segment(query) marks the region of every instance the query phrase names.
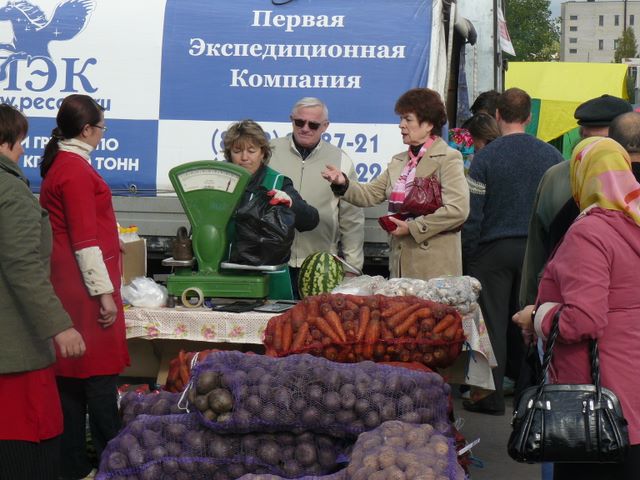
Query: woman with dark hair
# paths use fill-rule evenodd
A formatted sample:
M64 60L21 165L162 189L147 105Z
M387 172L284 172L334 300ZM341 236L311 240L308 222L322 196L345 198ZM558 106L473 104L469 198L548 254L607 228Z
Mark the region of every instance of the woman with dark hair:
M466 128L469 132L473 140L474 151L477 152L483 148L492 141L501 136L499 127L494 117L486 113L477 113L469 119L463 124L463 128Z
M390 231L391 236L389 266L391 276L427 279L447 275L462 275L460 228L469 214L469 189L465 178L461 153L448 146L441 136L442 128L447 119L444 105L438 93L428 88L416 88L406 92L396 101L395 112L401 117L399 126L404 144L408 146L408 150L394 156L385 171L369 184L350 182L345 174L330 165L322 173L323 177L331 183L334 192L348 202L361 207L374 206L388 199L390 216L383 221L391 222ZM405 201L418 180L428 179L437 183L441 191L440 206L431 213L419 216L408 211Z
M15 480L57 480L60 466L60 435L63 429L63 421L53 365L55 358L53 342L62 357L78 357L84 353L85 344L55 294L48 277L51 246L51 231L47 215L29 189L27 181L18 165L23 149L21 143L27 135L28 127L26 118L15 108L2 104L0 108L0 312L0 404L0 477Z
M85 416L88 411L92 439L99 457L109 440L117 434L120 426L117 404L117 375L129 364L122 304L120 293L120 253L118 232L109 187L91 165L90 153L97 147L106 129L102 107L89 96L73 94L65 98L56 117L57 125L45 150L41 166L42 182L40 204L49 212L53 236L53 250L51 260L51 280L57 295L86 341L86 354L80 359L59 358L55 367L64 416L64 432L62 438L62 479L83 479L93 469L86 455L85 436Z

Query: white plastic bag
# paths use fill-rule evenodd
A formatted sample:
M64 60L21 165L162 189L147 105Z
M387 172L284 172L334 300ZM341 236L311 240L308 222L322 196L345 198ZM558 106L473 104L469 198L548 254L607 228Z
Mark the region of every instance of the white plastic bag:
M156 283L153 279L146 277L135 277L129 284L122 287L121 292L124 302L128 303L136 307L155 308L165 306L168 298L168 290L163 286Z

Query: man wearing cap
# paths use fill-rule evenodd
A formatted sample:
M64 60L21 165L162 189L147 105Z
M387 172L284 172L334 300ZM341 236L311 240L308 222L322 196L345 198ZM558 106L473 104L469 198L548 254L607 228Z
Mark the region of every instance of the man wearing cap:
M569 161L564 161L549 169L542 178L539 185L531 216L519 298L521 307L535 303L539 278L548 258L579 213L578 206L572 197L569 179ZM620 115L632 111L632 106L628 101L609 95L604 95L587 101L578 106L574 115L580 128L580 134L582 138L594 136L608 136L610 123Z

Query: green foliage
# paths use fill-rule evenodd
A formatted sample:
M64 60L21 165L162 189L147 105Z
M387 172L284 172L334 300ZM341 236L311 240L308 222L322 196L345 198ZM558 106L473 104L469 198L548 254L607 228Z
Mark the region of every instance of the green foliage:
M559 53L559 27L558 20L551 19L550 0L505 0L505 15L509 32L518 61L544 61L557 60Z
M623 33L621 37L618 40L618 46L615 51L614 56L615 63L621 63L623 58L632 58L637 57L638 47L635 35L632 28L628 27Z

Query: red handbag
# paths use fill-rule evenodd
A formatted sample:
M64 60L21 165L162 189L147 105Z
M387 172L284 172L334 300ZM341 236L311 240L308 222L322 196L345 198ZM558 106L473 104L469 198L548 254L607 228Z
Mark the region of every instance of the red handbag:
M442 206L441 187L436 175L433 174L428 177L416 177L412 183L407 185L407 192L403 204L402 211L414 215L427 215L432 213Z

